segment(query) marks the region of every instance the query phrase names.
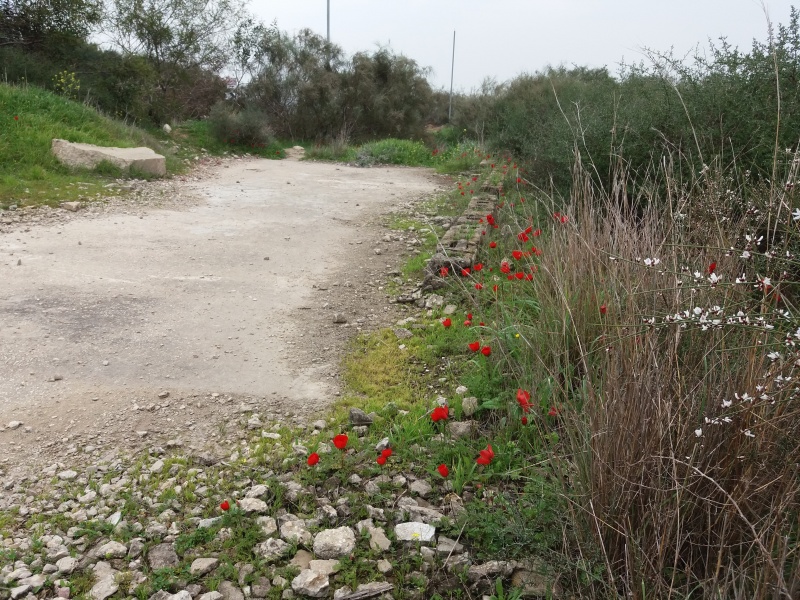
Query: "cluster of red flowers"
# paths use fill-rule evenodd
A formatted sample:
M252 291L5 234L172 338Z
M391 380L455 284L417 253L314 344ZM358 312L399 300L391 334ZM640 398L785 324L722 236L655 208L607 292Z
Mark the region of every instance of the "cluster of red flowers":
M377 458L376 461L379 465L383 466L387 460L393 453L391 448L385 448Z

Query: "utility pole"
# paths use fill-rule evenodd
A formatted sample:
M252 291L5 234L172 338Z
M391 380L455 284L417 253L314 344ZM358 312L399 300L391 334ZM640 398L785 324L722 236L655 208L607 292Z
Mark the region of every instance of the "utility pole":
M330 0L327 0L327 68L329 72L331 69L331 52L330 21Z
M451 69L451 78L450 97L448 115L448 124L450 124L452 116L453 91L454 69L455 48L456 36L456 31L454 31L453 40L452 60Z

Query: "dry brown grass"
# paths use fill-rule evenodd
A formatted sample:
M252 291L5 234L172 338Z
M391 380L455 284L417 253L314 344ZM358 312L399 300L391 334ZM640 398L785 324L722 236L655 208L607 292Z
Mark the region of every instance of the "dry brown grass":
M560 407L563 440L561 478L572 505L577 542L565 544L569 553L604 565L603 578L592 587L597 598L620 593L636 598L795 598L800 596L800 404L796 382L800 360L797 317L791 309L795 298L790 276L797 262L792 253L800 247L798 225L791 219L792 192L741 183L710 168L687 186L676 182L666 161L638 198L625 198L626 182L620 177L616 193L602 194L577 159L571 200L560 211L570 217L536 243L543 251L532 287L513 287L496 306L501 322L522 332L526 351L505 349L506 369L520 381L553 381L553 402ZM552 199L540 196L538 215L553 213ZM530 216L515 212L516 225L523 230ZM714 261L719 282L711 281L709 267ZM760 234L773 241L772 247L756 240ZM535 301L539 310L525 310L526 301Z

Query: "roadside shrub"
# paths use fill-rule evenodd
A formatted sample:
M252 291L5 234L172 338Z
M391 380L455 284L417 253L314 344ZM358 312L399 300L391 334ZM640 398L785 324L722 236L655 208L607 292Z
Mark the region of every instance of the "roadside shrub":
M240 145L261 148L271 145L274 140L273 133L266 116L263 112L250 108L236 112L221 102L213 107L208 119L212 133L218 142L234 145Z
M412 166L428 165L431 161L430 151L423 143L406 140L390 138L364 144L359 148L357 160L361 165L378 164L392 164Z
M493 333L484 332L482 344L491 344L496 370L507 375L507 401L498 405L504 422L523 417L545 437L555 435L561 440L551 459L569 499L575 546L565 544L564 555L590 557L594 566L575 562L575 582L602 565L602 577L588 580L595 597L619 593L634 597L795 597L800 591L800 407L796 379L800 362L800 321L794 312L800 200L793 187L770 187L722 165L711 165L690 182L679 179L678 157L666 152L647 180L639 180L630 203L617 192L630 184L621 176L607 193L595 170L576 152L569 201L530 188L509 186L493 227L486 225L487 237L498 245L485 251L483 271L460 280ZM781 180L793 180L800 157L797 153L778 170ZM532 404L525 410L515 396L517 389L529 390Z

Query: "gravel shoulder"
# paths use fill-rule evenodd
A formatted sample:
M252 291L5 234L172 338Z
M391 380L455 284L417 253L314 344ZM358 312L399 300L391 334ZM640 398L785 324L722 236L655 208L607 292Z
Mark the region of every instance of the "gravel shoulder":
M332 402L338 392L338 367L344 344L356 331L395 321L403 309L390 303L384 287L394 270L415 250L413 235L389 235L382 223L390 211L413 212L415 204L444 186L445 181L428 170L380 167L365 170L332 163L246 159L206 160L190 177L140 184L129 196L91 204L75 213L59 209L6 212L0 215L0 419L0 460L7 472L86 453L88 463L110 452L163 443L205 447L223 437L225 424L243 412L257 411L269 419L303 422Z

